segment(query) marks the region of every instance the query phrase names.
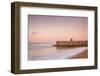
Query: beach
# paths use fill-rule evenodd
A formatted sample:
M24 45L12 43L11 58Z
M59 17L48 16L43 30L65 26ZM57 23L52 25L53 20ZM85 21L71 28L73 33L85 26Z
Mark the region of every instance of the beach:
M88 49L87 49L82 52L70 58L71 59L77 59L84 58L88 58Z

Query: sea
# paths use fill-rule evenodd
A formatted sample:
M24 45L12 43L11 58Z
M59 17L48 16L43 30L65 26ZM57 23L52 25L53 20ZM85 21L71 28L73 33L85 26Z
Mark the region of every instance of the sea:
M64 59L68 59L82 52L87 49L89 48L87 47L78 47L70 48L64 47L63 48L61 47L52 46L54 45L51 43L32 43L28 45L28 60L53 60Z

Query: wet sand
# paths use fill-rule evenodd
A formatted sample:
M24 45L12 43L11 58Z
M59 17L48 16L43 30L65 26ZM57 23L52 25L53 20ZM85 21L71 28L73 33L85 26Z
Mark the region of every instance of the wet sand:
M88 49L85 50L79 54L76 55L68 59L79 59L84 58L88 58Z

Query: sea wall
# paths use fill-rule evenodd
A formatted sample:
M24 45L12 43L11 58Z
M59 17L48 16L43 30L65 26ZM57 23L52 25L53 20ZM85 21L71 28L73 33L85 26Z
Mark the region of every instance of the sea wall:
M79 47L84 46L88 46L88 41L56 41L56 46L57 46L61 47L59 46L64 47Z

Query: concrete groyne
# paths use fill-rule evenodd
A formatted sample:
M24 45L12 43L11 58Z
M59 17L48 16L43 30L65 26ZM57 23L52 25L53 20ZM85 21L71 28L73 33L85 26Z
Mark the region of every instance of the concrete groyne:
M88 46L88 41L74 41L70 40L72 41L56 41L56 45L53 46L62 47L77 47Z

